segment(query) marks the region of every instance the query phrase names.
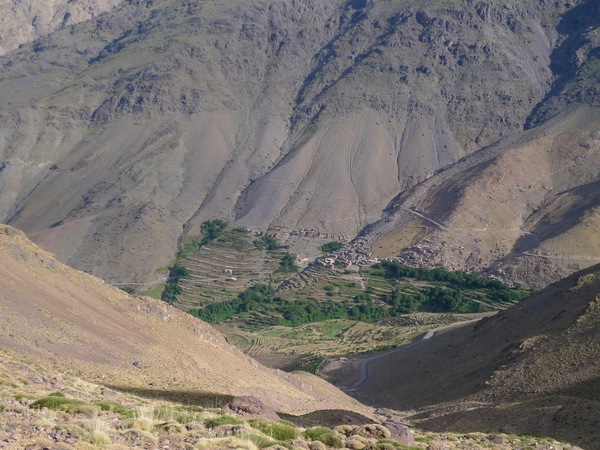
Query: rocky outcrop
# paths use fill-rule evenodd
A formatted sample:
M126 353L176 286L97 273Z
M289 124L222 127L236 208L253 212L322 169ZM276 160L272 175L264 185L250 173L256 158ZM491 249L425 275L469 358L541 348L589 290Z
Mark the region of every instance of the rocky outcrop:
M60 29L66 28L94 18L118 5L124 0L81 0L77 1L61 0L12 0L0 3L0 56L15 49L20 45L32 42L41 37Z

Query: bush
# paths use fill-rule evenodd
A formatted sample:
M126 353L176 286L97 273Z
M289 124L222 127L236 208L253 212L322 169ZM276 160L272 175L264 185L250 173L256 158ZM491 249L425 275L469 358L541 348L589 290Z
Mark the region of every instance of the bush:
M206 419L205 422L205 426L208 428L215 428L222 425L238 425L244 423L243 421L232 416L224 415L219 417Z
M320 250L324 253L331 253L336 251L340 249L344 246L344 243L337 241L332 241L330 242L325 244L320 247Z
M269 421L260 419L255 419L247 421L252 427L277 440L284 441L294 439L298 437L299 433L294 426L289 425L285 423Z
M336 448L343 448L343 443L339 436L333 431L328 428L319 426L305 430L303 434L305 438L314 441L319 441L328 446Z
M280 262L279 267L276 272L297 272L299 269L299 267L295 265L295 260L293 256L288 252L282 258Z
M275 250L283 248L276 240L273 236L268 235L264 235L257 239L252 242L256 248L260 250L266 249L267 250Z
M63 396L55 395L51 395L33 402L30 406L30 408L35 409L39 409L46 408L54 410L60 410L69 412L73 412L78 406L86 404L84 401L76 399L67 398Z
M133 418L135 414L134 410L127 409L120 404L115 402L97 402L93 404L98 407L103 411L112 411L124 417Z

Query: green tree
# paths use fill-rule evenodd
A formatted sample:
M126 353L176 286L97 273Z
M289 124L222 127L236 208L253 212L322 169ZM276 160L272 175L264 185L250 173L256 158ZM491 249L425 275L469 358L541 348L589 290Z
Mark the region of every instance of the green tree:
M293 256L288 252L282 257L282 258L280 262L279 267L277 270L279 272L296 272L300 269L299 268L296 264L295 266L295 260Z

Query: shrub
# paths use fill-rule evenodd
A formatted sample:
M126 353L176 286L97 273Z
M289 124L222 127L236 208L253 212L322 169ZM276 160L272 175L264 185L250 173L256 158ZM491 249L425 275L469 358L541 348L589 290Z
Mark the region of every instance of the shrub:
M55 396L48 396L34 402L29 406L33 409L39 409L46 408L56 410L61 410L69 412L73 412L78 406L86 404L81 400L74 399L53 395Z
M235 425L242 424L243 421L232 416L224 415L219 417L206 419L205 422L205 426L208 428L214 428L223 425Z
M285 423L269 421L260 419L255 419L247 421L253 428L257 429L265 434L274 438L274 439L284 441L294 439L298 437L299 433L294 426Z
M320 247L320 250L324 253L331 253L336 251L342 248L345 245L341 242L336 241L332 241L330 242L325 244Z
M343 448L343 443L339 436L334 432L328 428L319 426L308 429L304 431L304 437L313 441L319 441L328 446L336 448Z
M48 395L48 396L57 397L65 397L65 394L61 392L53 392L49 394Z
M93 404L98 407L103 411L112 411L124 417L133 418L135 414L134 410L127 409L120 404L115 402L97 402Z
M278 267L277 272L295 272L299 270L299 266L295 265L295 260L293 256L288 252L282 258Z

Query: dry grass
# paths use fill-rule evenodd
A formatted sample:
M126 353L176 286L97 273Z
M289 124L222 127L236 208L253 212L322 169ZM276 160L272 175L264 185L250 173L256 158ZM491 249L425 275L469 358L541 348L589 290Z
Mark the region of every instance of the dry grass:
M265 420L240 420L224 415L223 410L210 410L168 401L149 400L129 394L114 393L113 403L121 403L127 406L126 413L120 414L97 406L106 387L83 381L74 376L58 374L23 362L3 353L0 359L0 380L21 380L12 387L4 389L0 398L6 407L0 411L0 423L19 430L19 434L9 441L9 448L23 448L29 445L66 450L83 450L102 449L111 450L153 448L159 445L175 448L226 450L255 450L273 445L290 445L291 439L302 439L302 429L296 428L288 421L273 422ZM461 434L457 433L436 434L415 429L418 447L424 449L430 442L442 442L449 449L472 449L487 442L487 435L480 433ZM77 407L62 411L45 408L33 409L26 403L62 393L67 390L69 398L80 401ZM558 444L551 440L521 436L506 436L507 441L532 446L542 443ZM320 426L320 434L308 433L303 439L321 439L329 441L334 438L334 432ZM33 398L22 403L17 398L24 385L36 393ZM222 437L222 433L227 431L228 422L240 424L239 435ZM397 442L380 439L381 448L400 448ZM48 386L41 377L52 378L54 386ZM564 450L571 447L563 444Z

